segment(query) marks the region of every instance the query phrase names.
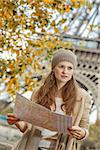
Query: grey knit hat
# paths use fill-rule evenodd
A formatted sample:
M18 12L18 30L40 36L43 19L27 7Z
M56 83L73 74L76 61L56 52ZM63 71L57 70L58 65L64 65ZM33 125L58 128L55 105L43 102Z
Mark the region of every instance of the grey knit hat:
M61 49L57 51L56 51L53 56L52 60L51 64L52 62L52 68L54 68L59 62L63 61L67 61L72 63L75 69L77 65L77 57L76 56L72 51L68 50Z

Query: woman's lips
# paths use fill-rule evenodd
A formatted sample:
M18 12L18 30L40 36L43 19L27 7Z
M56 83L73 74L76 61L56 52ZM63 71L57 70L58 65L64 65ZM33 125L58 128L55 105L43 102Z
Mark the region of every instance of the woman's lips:
M67 78L69 76L62 75L61 77L63 78Z

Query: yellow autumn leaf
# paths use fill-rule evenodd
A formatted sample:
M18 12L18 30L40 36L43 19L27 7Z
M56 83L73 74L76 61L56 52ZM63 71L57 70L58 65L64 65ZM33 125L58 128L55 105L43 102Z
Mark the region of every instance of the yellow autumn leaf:
M41 48L42 50L44 47L44 43L40 42L39 45Z
M78 2L78 0L70 0L74 3Z
M51 49L55 47L54 43L51 41L49 41L46 43L47 47L47 48L51 48Z
M0 29L2 26L2 18L0 18Z
M68 30L68 26L65 26L64 29L64 31L67 31Z
M6 81L7 78L3 77L5 78L2 78L2 81Z
M80 3L84 3L84 0L79 0Z
M18 80L18 78L16 78L15 89L18 90L20 89L20 84Z
M18 56L20 53L20 52L21 51L17 50L15 51Z
M32 2L34 0L27 0L28 3Z
M14 64L9 63L8 66L11 70L12 70L16 69L14 68Z
M28 75L31 76L34 74L32 72L28 72Z
M74 3L74 7L77 8L79 8L79 3Z
M56 27L54 27L54 31L57 33L59 33L59 29Z
M26 77L25 80L25 84L28 85L32 82L33 82L33 79Z
M50 4L54 3L54 0L43 0L44 3L49 3Z
M8 89L12 88L14 82L14 78L9 80L7 86L8 84Z
M42 50L38 50L35 52L35 56L38 56L42 54ZM41 44L41 48L45 47L44 46L42 42Z
M33 86L28 86L27 89L29 91L33 91Z
M28 57L27 56L26 61L27 63L32 64L33 60L32 58Z
M55 26L55 22L54 20L51 22L51 26Z
M66 5L66 10L65 8L66 12L70 12L71 10L71 6L70 5Z
M8 20L10 16L11 15L7 12L4 12L4 16L6 20L7 19Z

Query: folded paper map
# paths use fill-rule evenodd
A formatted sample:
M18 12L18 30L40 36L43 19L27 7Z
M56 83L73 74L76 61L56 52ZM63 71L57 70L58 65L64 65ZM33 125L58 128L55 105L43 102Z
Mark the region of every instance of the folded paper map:
M15 116L21 120L28 122L34 125L35 126L42 127L48 129L52 131L55 131L63 133L67 133L67 129L72 127L72 117L68 115L63 115L57 114L42 106L29 100L21 95L17 93L16 96L15 103L15 107L14 112Z

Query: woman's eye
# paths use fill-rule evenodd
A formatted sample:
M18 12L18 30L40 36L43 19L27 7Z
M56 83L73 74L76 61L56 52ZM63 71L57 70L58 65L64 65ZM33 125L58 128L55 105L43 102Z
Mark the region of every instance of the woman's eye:
M73 68L71 66L67 67L63 66L65 65L61 65L57 67L64 69L67 68L68 70L72 70Z
M60 68L64 68L64 66L62 65L60 66L58 67Z
M73 69L71 68L73 67L68 67L69 70Z

